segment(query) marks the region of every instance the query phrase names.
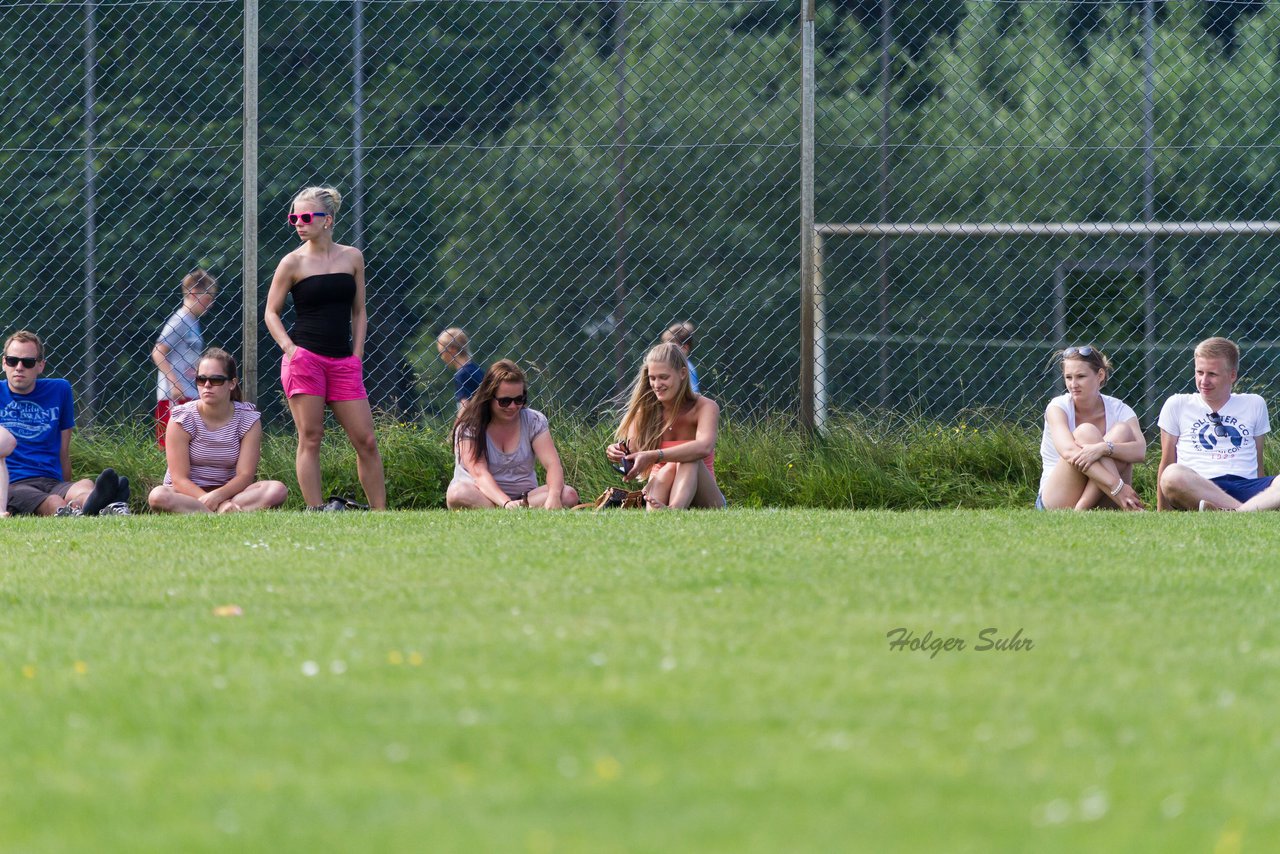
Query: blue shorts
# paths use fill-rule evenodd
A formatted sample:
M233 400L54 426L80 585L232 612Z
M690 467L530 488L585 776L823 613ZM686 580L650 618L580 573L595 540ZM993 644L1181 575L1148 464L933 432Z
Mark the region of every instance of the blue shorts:
M1270 487L1276 476L1256 478L1250 478L1233 475L1225 475L1210 479L1213 483L1234 499L1243 503Z

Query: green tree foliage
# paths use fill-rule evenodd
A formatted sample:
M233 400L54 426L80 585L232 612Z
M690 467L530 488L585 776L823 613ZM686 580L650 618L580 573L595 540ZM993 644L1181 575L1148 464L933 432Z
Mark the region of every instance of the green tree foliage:
M457 323L471 330L481 362L509 355L531 365L540 402L598 411L670 321L691 318L701 330L694 356L708 390L741 412L792 411L795 401L799 208L797 11L790 3L371 3L365 5L365 249L370 271L370 384L381 407L449 411L448 378L430 343L440 328ZM894 0L892 38L892 220L1134 220L1142 218L1142 4ZM239 346L241 19L234 5L171 3L96 6L94 145L98 397L119 413L149 410L153 375L145 356L188 268L204 264L222 279L224 294L206 326L208 340ZM35 326L51 339L56 370L85 385L85 5L53 3L0 8L1 82L8 107L0 175L12 198L0 260L5 326ZM1277 205L1274 9L1253 1L1163 0L1156 6L1156 219L1270 219ZM936 345L922 341L1052 341L1052 269L1065 259L1135 256L1138 243L1095 239L954 241L921 238L894 242L889 302L896 357L891 402L908 402L923 388L962 388L970 403L1040 397L1050 382L1030 359L1008 365L999 383L971 384L965 366L1011 359L1001 345ZM275 0L261 4L260 295L294 238L282 219L294 191L310 183L352 188L352 6ZM819 3L817 214L822 221L878 220L879 2ZM1182 342L1209 330L1272 340L1280 317L1275 259L1268 239L1164 239L1157 244L1159 338ZM878 399L879 290L875 241L828 242L832 340L830 377L839 407ZM1119 305L1113 316L1069 323L1068 333L1128 342L1134 336L1135 279L1073 280L1075 306ZM264 334L260 370L269 404L277 355ZM351 193L341 227L353 227Z

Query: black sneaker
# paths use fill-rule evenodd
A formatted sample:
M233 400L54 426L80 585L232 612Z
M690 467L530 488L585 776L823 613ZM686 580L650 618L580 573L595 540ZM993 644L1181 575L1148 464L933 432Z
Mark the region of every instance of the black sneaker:
M95 481L95 486L83 503L82 510L84 516L97 516L102 509L115 500L119 486L119 478L113 468L105 468Z
M327 501L323 508L330 511L360 510L366 511L370 509L368 505L359 503L345 496L337 494L332 494Z
M131 511L127 503L121 501L117 501L109 504L99 512L98 516L109 516L113 515L128 516L132 515Z
M82 508L67 504L56 509L54 517L78 517L83 515Z

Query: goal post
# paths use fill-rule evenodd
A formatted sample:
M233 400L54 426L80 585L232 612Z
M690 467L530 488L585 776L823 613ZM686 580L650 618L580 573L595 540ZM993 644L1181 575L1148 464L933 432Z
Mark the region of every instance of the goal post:
M1270 236L1280 234L1280 220L1240 221L1138 222L1018 222L832 223L814 223L810 247L803 247L802 257L809 258L809 270L802 272L801 316L805 326L801 334L802 398L800 410L805 428L825 430L829 409L827 366L826 280L823 250L828 239L837 237L887 239L922 236L977 239L1019 237L1183 237ZM1157 347L1154 340L1154 307L1150 274L1144 276L1145 341L1143 345L1148 363ZM882 344L888 343L888 330L881 328L879 336ZM887 350L882 345L881 360L887 358ZM1060 334L1062 324L1055 324Z

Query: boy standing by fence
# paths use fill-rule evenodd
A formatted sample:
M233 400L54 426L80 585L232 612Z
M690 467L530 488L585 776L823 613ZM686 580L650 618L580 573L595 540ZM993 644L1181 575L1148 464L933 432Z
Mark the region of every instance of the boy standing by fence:
M185 276L182 282L183 304L169 319L158 336L150 357L158 368L157 401L155 413L158 445L164 449L170 409L174 406L197 398L195 383L196 367L204 346L199 319L211 307L217 288L216 279L203 269L197 268Z
M471 360L469 349L469 339L465 331L457 327L450 327L440 333L436 342L438 354L446 364L455 369L454 383L456 400L459 407L474 394L479 387L485 375L485 371Z

